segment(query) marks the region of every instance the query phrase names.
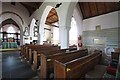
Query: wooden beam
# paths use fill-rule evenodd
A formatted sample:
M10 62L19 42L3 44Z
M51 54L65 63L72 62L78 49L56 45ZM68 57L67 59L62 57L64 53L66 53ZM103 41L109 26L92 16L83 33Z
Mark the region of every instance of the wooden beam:
M43 29L50 31L51 31L51 29L45 28Z
M55 13L53 13L53 14L47 17L47 19L57 14Z
M91 9L91 7L90 2L86 2L88 3L89 12L90 10L89 16L93 16Z
M85 18L85 14L82 3L81 2L77 3L79 4L80 9L82 13L83 19Z
M49 23L45 23L45 24L55 27L59 28L60 27Z
M37 9L38 9L40 5L38 5L34 2L21 2L21 3L34 8Z

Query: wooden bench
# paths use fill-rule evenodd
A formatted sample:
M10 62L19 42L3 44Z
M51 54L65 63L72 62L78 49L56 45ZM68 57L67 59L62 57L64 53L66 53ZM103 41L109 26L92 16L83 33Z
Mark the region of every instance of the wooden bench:
M53 50L51 49L52 50L48 50L34 51L33 53L34 57L33 55L33 62L34 62L32 66L32 69L35 71L37 71L37 69L40 65L41 61L40 63L41 55L42 54L49 55L53 55L59 53L65 53L66 51L66 49Z
M117 59L115 60L119 61L119 58L120 52L111 52L111 59Z
M29 52L27 53L28 55L27 54L29 62L31 64L33 64L33 61L34 51L38 51L39 52L44 51L55 50L59 50L59 48L57 47L43 47L39 48L33 48L29 49Z
M94 69L94 66L98 64L100 61L102 55L100 51L95 51L95 52L86 56L79 58L71 60L69 60L69 61L65 59L65 60L62 58L58 59L54 61L54 79L58 79L62 78L62 80L71 79L77 79L81 80L81 78L83 78L87 72L91 70L93 67ZM67 59L67 54L66 57Z
M21 48L21 55L24 57L27 55L25 54L27 51L26 52L27 48L27 47L31 47L38 46L43 46L41 45L37 45L29 44L25 44L27 45L22 45Z
M61 53L57 54L59 53L53 55L49 55L41 54L41 64L40 77L43 78L49 78L49 74L52 73L54 73L54 60L59 59L57 58L61 58L65 60L66 61L72 60L78 58L85 56L88 54L88 50L86 49L84 50L73 51L71 52L65 53Z
M120 48L115 48L115 52L120 52Z
M47 50L47 49L50 50L50 49L53 50L53 49L59 49L57 46L42 46L42 45L32 45L32 46L26 46L26 48L25 48L25 54L24 55L26 59L26 60L29 60L29 54L32 54L32 53L29 53L33 51L36 50L36 51L39 51L40 50L41 51L41 50ZM31 51L29 49L31 49ZM29 52L30 51L30 52Z
M56 50L60 50L59 47L55 46L53 47L48 47L48 49L45 47L37 49L33 48L34 49L29 49L29 59L28 59L30 64L33 64L33 55L35 54L32 54L37 52L32 52L35 51L39 51L37 53L43 51ZM65 49L61 49L67 51L73 51L77 49L73 48L67 48ZM34 55L39 57L39 54L36 54Z

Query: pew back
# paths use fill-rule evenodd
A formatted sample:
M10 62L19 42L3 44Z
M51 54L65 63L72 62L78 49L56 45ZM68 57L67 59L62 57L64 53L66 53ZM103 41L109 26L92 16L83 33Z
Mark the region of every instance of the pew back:
M54 78L56 79L61 78L65 79L68 78L70 79L75 78L73 79L77 78L80 78L86 74L84 73L86 73L91 69L97 64L100 62L100 59L102 55L99 51L98 53L96 52L94 53L83 57L67 62L62 62L64 63L60 62L61 60L62 59L58 59L54 61Z
M38 67L39 65L40 67L40 64L41 60L40 62L41 54L49 55L53 55L59 53L65 53L66 51L66 49L60 49L58 50L44 50L38 51L34 51L34 55L33 58L34 56L33 61L34 61L33 65L33 69L36 71Z
M50 73L54 71L54 60L61 58L64 60L62 61L67 61L82 57L87 55L89 53L85 53L87 52L87 49L83 50L80 50L66 53L59 53L51 55L49 55L41 54L41 71L40 72L41 78L46 78L48 74L46 73L49 73L50 71ZM67 57L66 58L66 56L67 56Z

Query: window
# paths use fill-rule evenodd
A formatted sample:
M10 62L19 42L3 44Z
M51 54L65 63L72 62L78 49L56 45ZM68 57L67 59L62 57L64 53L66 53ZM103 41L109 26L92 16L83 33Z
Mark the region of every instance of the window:
M7 33L15 33L15 29L11 26L7 29ZM10 37L14 37L14 34L8 34L8 39Z
M69 41L70 45L77 44L77 25L75 20L74 17L72 17L71 22L71 28L69 32Z

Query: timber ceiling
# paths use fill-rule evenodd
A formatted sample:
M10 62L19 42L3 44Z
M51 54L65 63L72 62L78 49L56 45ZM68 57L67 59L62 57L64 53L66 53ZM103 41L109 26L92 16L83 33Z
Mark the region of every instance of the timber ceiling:
M97 16L108 13L120 10L120 2L79 2L79 6L81 10L83 17L83 19L85 19Z
M19 2L29 11L29 15L30 17L33 13L35 11L40 7L43 2Z
M105 14L116 11L120 10L120 2L78 2L80 8L83 16L83 19L86 19L97 16L104 14ZM40 7L43 2L20 2L29 12L30 16L29 14L30 17L33 13L35 11ZM51 9L51 10L48 15L46 19L46 24L51 24L57 22L58 22L58 16L56 11L54 10L56 9Z
M53 23L58 22L58 16L56 10L53 8L52 8L48 15L46 19L46 24L48 24L48 25Z

